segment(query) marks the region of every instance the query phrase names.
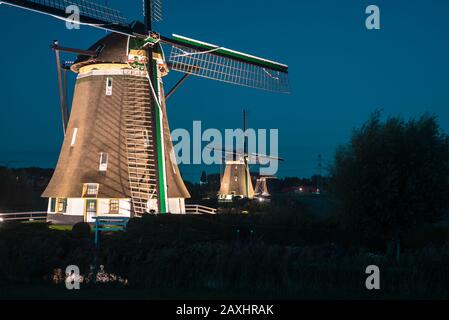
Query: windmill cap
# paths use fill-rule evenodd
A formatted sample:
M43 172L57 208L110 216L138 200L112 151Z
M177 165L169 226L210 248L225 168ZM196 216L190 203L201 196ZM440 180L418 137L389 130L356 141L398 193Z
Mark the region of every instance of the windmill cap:
M102 47L102 49L96 57L88 57L90 56L79 55L74 63L71 67L72 72L79 73L80 68L88 65L97 64L104 64L111 63L126 64L128 59L127 46L128 48L128 36L121 34L115 33L111 33L101 39L91 46L88 50L92 51L96 51Z

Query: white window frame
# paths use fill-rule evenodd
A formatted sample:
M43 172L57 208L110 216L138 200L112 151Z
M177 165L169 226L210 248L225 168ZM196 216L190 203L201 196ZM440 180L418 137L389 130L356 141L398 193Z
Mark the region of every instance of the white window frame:
M83 198L97 198L99 190L99 184L97 183L86 183L84 184L83 185ZM94 193L89 193L89 190L93 190L96 192Z
M108 96L112 96L113 88L113 78L111 77L107 77L106 80L106 95Z
M78 130L78 128L74 128L74 129L71 142L71 147L74 147L75 146Z
M107 171L108 163L108 157L109 159L108 153L104 152L101 152L100 155L99 171L101 172L105 172Z
M110 199L109 202L109 214L119 214L120 212L120 199ZM116 202L117 206L117 210L112 211L112 203L115 202Z
M148 130L145 130L144 133L144 144L145 148L148 148L150 145L149 133Z

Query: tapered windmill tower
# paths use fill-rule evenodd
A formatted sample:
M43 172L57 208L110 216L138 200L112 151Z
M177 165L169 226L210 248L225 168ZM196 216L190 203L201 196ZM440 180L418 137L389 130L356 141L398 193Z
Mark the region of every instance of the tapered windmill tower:
M214 149L216 151L225 153L225 168L221 178L220 189L218 192L218 198L219 202L232 202L234 198L242 198L253 199L257 196L261 196L264 192L268 197L269 195L266 185L266 178L261 178L256 181L256 185L254 188L253 185L250 170L250 163L260 163L262 159L268 159L272 161L283 161L283 159L264 155L254 154L250 154L243 152Z
M262 201L270 198L271 195L268 188L268 184L267 181L271 179L276 179L276 177L272 176L262 176L257 179L256 184L254 190L255 197Z
M288 66L279 63L181 36L164 37L153 31L153 22L162 20L161 0L144 0L144 22L129 23L118 11L96 1L80 0L0 0L0 3L44 14L73 23L107 30L112 32L85 50L61 47L56 41L52 47L56 51L61 111L65 137L55 172L43 196L49 198L49 220L70 223L81 221L90 221L97 215L141 216L147 213L185 213L184 201L189 195L176 164L167 116L166 99L183 83L187 76L192 75L233 84L277 92L288 92ZM70 114L68 109L65 74L68 69L77 74L77 79ZM165 94L163 79L171 69L185 74L169 93ZM78 54L73 64L60 64L59 52ZM74 5L79 11L79 20L73 20L72 12L66 9ZM166 60L163 48L170 49L170 54Z
M219 202L232 202L234 198L248 199L252 199L256 196L260 196L262 194L258 191L265 186L266 190L266 180L262 181L257 180L256 187L255 189L253 186L250 170L250 163L260 163L260 160L265 159L279 161L283 161L283 159L254 153L248 153L247 139L244 135L244 143L243 152L218 149L214 148L213 151L223 152L225 163L225 168L222 176L221 177L220 189L218 192L218 198ZM247 123L246 112L244 109L243 114L243 133L245 133L247 128Z
M247 158L245 153L231 153L231 159L225 159L225 168L221 178L220 189L218 193L218 200L221 202L231 202L235 198L243 198L254 199L254 190L252 182Z

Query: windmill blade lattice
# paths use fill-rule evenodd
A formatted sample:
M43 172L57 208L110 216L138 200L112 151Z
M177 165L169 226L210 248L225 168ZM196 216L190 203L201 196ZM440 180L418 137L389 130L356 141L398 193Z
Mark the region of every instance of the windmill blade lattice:
M169 63L172 70L183 72L201 77L237 85L259 89L276 92L286 93L290 92L287 69L287 67L273 62L220 47L210 45L203 50L190 46L184 46L179 43L171 43L172 47L169 59Z
M152 18L153 22L159 22L163 21L163 15L162 0L153 0L151 1L152 11Z
M94 20L100 24L126 25L126 21L125 17L121 15L120 11L107 6L104 1L82 0L2 0L0 2L11 5L31 10L65 19L70 15L66 13L66 7L73 5L77 6L80 10L81 22L83 22L83 18L86 18Z

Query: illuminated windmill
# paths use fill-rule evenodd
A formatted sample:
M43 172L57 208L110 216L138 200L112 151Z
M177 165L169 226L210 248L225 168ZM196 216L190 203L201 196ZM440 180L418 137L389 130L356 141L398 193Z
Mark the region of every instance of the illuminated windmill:
M253 187L249 165L251 163L261 163L261 160L282 161L284 159L248 152L247 141L246 135L244 137L244 145L243 152L223 150L224 149L211 148L215 151L220 152L224 155L225 167L223 174L221 178L220 189L218 193L218 198L219 202L232 202L234 198L248 199L252 199L256 196L261 196L259 189L265 185L266 193L268 193L266 183L266 179L264 185L257 179L256 188ZM244 109L243 114L243 132L246 132L247 126L246 112Z
M276 179L276 177L272 176L262 176L257 179L255 188L254 189L254 193L257 198L262 201L270 197L271 195L268 189L268 187L267 180L272 179Z
M91 221L94 215L141 216L146 213L185 213L184 201L189 195L176 164L166 112L166 101L184 81L188 75L192 75L233 84L277 92L288 92L288 66L279 63L181 36L164 37L153 31L152 24L162 19L161 0L144 0L144 22L129 22L116 10L96 1L78 0L0 0L1 3L44 14L73 23L66 11L67 7L73 5L80 9L79 24L107 30L112 32L85 50L81 50L61 47L56 41L53 46L58 62L58 74L61 110L65 137L55 172L43 196L49 198L49 220L65 222ZM66 69L76 73L77 79L69 117L65 80ZM163 80L170 70L178 71L185 74L169 93L165 95ZM66 52L79 55L73 64L60 64L59 52ZM163 45L171 51L166 61Z
M252 199L256 196L270 197L269 196L266 180L269 177L263 177L257 180L255 189L253 185L251 177L249 163L260 163L262 159L268 160L283 161L283 159L264 155L254 154L256 153L249 154L245 152L237 152L215 149L213 150L227 154L225 161L225 168L221 178L220 189L218 193L218 200L221 202L231 202L235 198L245 198Z

